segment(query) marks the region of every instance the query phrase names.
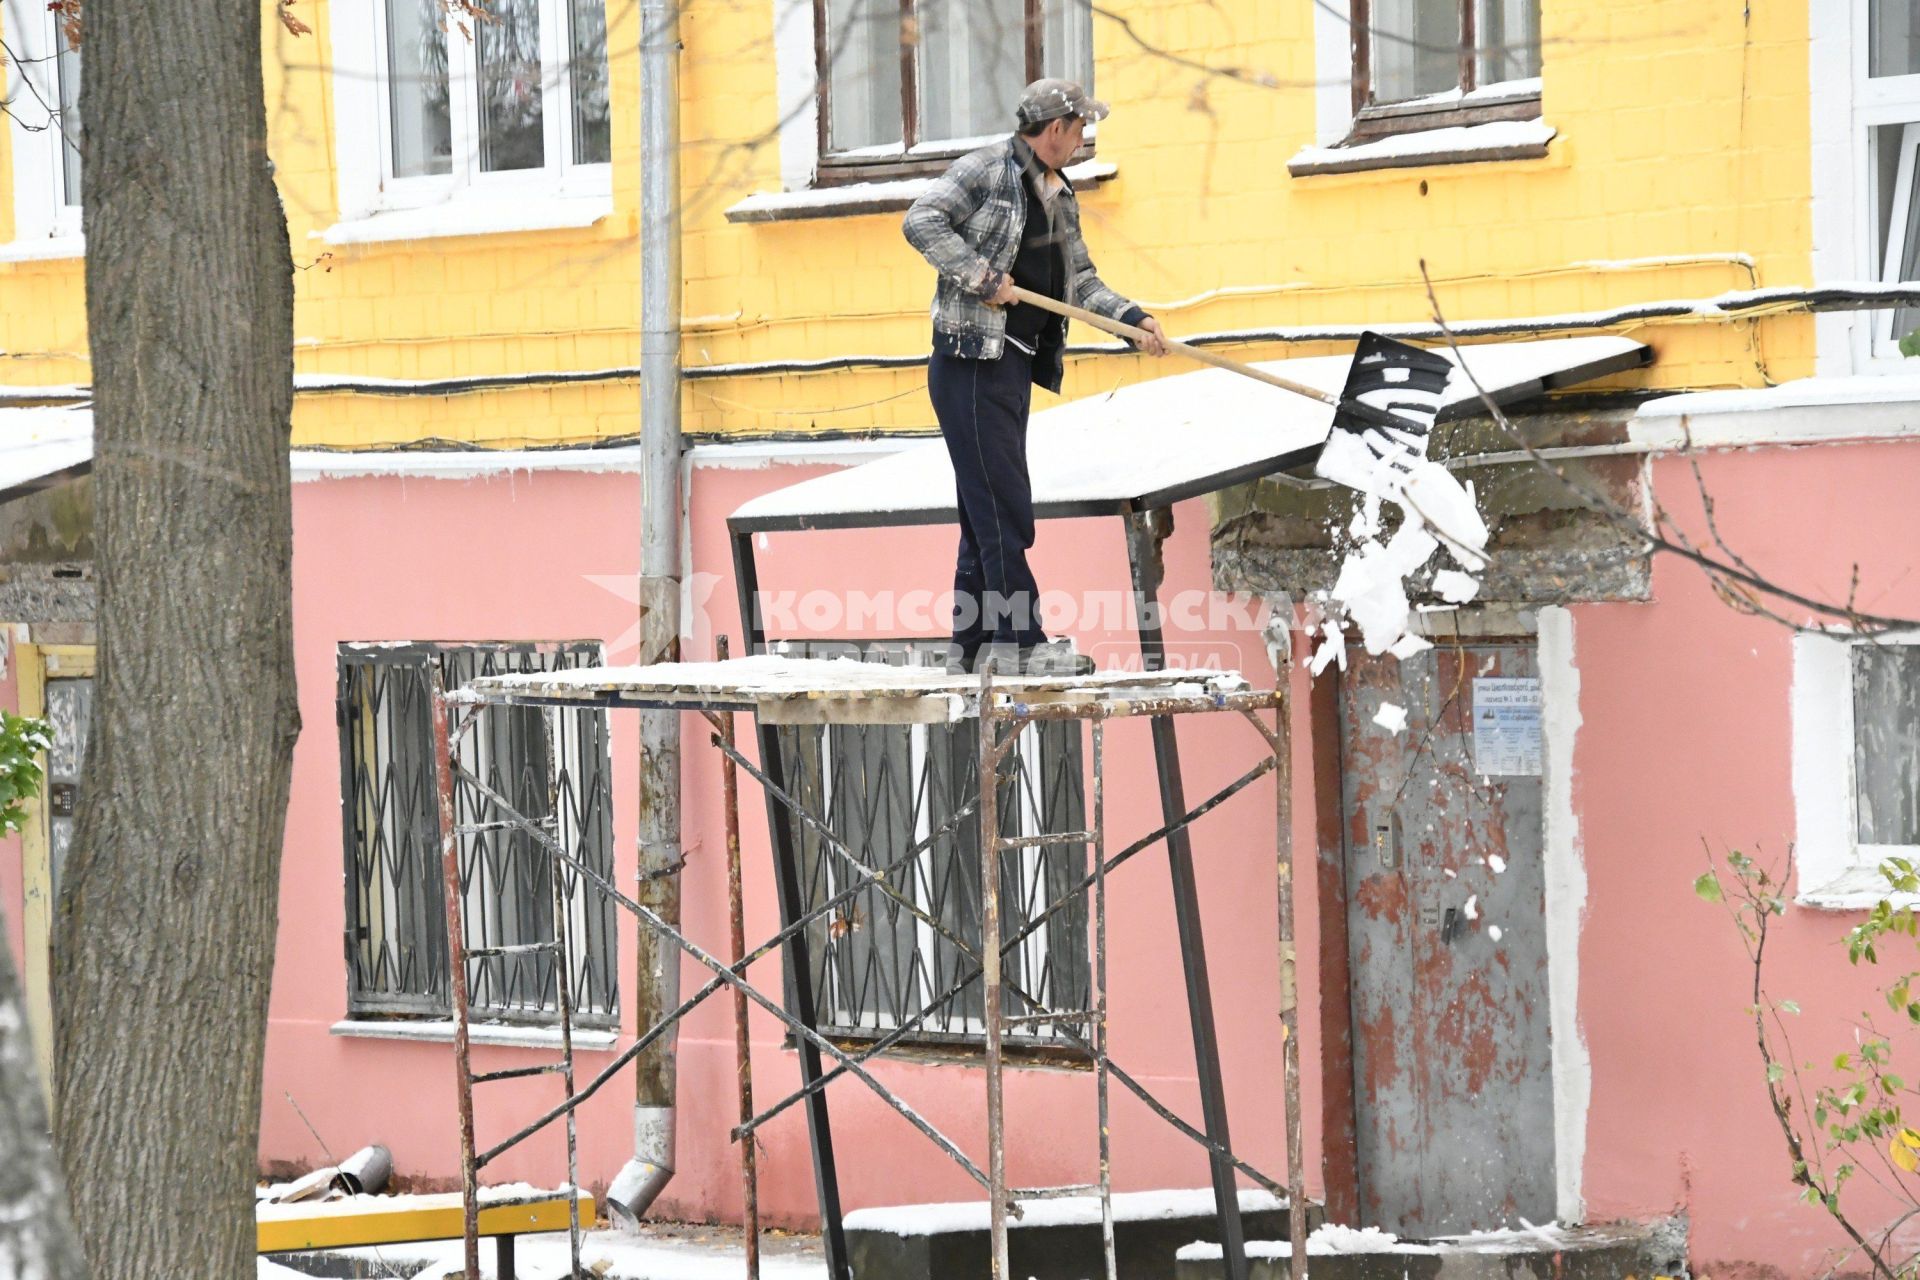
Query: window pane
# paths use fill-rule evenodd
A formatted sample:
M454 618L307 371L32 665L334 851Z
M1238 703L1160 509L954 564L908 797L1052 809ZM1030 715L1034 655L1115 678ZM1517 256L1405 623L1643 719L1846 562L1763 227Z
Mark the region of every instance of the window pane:
M1870 0L1869 74L1874 77L1906 75L1920 73L1920 16L1911 0Z
M1853 649L1857 839L1864 844L1920 844L1920 646L1862 643Z
M1372 101L1393 102L1449 90L1458 87L1460 34L1458 0L1375 0L1372 9Z
M1079 82L1090 96L1097 96L1093 78L1091 0L1048 0L1045 9L1045 28L1043 42L1043 75Z
M610 160L610 86L606 45L605 0L571 0L571 92L573 108L573 162L578 163L604 163Z
M448 47L440 0L387 0L388 67L392 173L397 178L449 173L451 169L451 138L448 87Z
M1020 93L1027 82L1025 0L921 0L916 6L920 35L918 55L921 107L919 138L931 141L1004 133L1012 129Z
M79 49L70 43L64 30L57 36L58 52L56 67L60 108L60 127L63 138L62 155L63 200L66 205L76 207L81 204L82 189L81 138L81 119L79 111L81 61Z
M1883 283L1920 280L1920 162L1920 124L1899 124L1873 129L1873 162L1876 181L1877 213L1876 259ZM1894 310L1890 337L1897 339L1920 327L1920 308L1904 306Z
M901 31L899 0L828 0L828 71L829 99L828 150L835 152L900 142L903 136L900 63Z
M539 168L544 165L543 90L540 51L539 0L500 0L492 9L493 19L474 23L478 64L477 94L480 169L485 173Z
M1477 84L1482 85L1532 78L1541 74L1539 0L1476 0Z

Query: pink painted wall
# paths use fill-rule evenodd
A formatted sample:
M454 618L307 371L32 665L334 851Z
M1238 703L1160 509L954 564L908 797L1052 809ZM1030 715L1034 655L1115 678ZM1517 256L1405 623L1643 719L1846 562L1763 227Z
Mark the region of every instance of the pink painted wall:
M1749 1017L1751 972L1731 925L1690 891L1706 852L1739 849L1778 865L1795 835L1790 726L1791 636L1779 623L1736 613L1716 598L1701 573L1670 557L1657 562L1653 604L1574 609L1583 724L1577 738L1575 796L1589 886L1580 957L1581 1019L1594 1070L1585 1179L1589 1215L1596 1220L1684 1211L1690 1214L1696 1273L1749 1275L1819 1275L1826 1251L1847 1243L1822 1212L1798 1204L1783 1141L1769 1108ZM1721 535L1758 570L1808 593L1844 602L1857 564L1859 609L1920 617L1920 579L1912 572L1920 515L1911 497L1920 478L1920 450L1909 443L1726 453L1703 460ZM1797 1000L1805 1012L1792 1022L1796 1056L1822 1064L1855 1045L1852 1019L1877 1006L1882 1029L1892 1026L1865 973L1849 968L1842 940L1859 915L1789 907L1769 942L1769 994ZM1659 499L1701 544L1710 546L1692 474L1682 461L1661 461L1653 472ZM1866 1222L1874 1221L1872 1188L1856 1181L1846 1195ZM1895 1030L1896 1053L1910 1059L1920 1036Z
M1706 845L1781 856L1795 828L1789 757L1790 638L1778 625L1731 612L1686 565L1659 562L1653 603L1573 609L1583 722L1575 742L1575 803L1588 890L1581 932L1579 1017L1594 1076L1582 1178L1590 1221L1689 1214L1696 1274L1795 1277L1820 1273L1839 1232L1795 1198L1745 1018L1747 967L1729 925L1690 891ZM296 628L305 730L296 753L263 1118L262 1161L310 1165L374 1140L390 1145L403 1176L443 1184L456 1174L451 1047L344 1038L328 1030L345 1012L338 742L332 725L335 647L344 640L623 638L633 606L589 577L630 578L637 568L637 480L628 476L524 475L487 481L336 480L296 488ZM1920 582L1907 563L1920 538L1920 447L1890 444L1715 455L1703 464L1726 538L1765 572L1822 593L1843 596L1857 561L1861 607L1920 615ZM1256 786L1202 825L1195 837L1237 1146L1260 1167L1282 1169L1270 787ZM1198 1117L1163 861L1145 854L1114 879L1111 923L1115 1057L1190 1117ZM661 1212L718 1219L738 1214L729 1006L716 1001L687 1020L681 1040L680 1170ZM953 546L951 529L881 534L774 534L759 555L763 586L941 588ZM1866 975L1848 968L1841 941L1854 916L1792 908L1777 926L1770 990L1801 1003L1795 1050L1817 1061L1852 1045L1851 1017L1872 1003ZM963 1175L855 1083L833 1093L847 1205L976 1197ZM1010 1078L1011 1177L1025 1185L1081 1179L1091 1170L1093 1089L1084 1073L1019 1069ZM807 467L696 471L691 499L694 569L718 576L693 655L705 657L716 629L739 636L723 516L750 496L813 474ZM725 945L717 758L689 720L685 775L686 929L706 946ZM1204 1184L1199 1152L1116 1090L1116 1180L1123 1188ZM888 1060L876 1072L977 1157L984 1146L978 1070ZM1126 567L1114 521L1044 525L1035 562L1043 585L1077 588L1121 585ZM764 1130L763 1203L775 1222L806 1224L814 1199L799 1109ZM1117 839L1157 824L1144 726L1113 726L1109 826ZM1312 876L1302 875L1300 906L1308 1170L1319 1169L1319 986L1312 966L1319 930ZM1228 781L1258 757L1251 729L1223 718L1183 724L1190 798ZM603 1184L629 1153L630 1083L624 1075L583 1110L580 1141L586 1180ZM749 937L777 930L762 805L743 783ZM624 712L614 722L618 880L633 881L634 725ZM763 1103L797 1085L796 1063L774 1018L752 1016L757 1092ZM551 1079L483 1093L481 1141L506 1134L558 1095ZM1168 546L1169 592L1208 582L1205 511L1189 503ZM1312 762L1301 695L1295 733L1295 846L1314 849ZM558 1133L489 1171L498 1179L559 1177ZM1685 465L1661 461L1652 472L1668 510L1699 523ZM1197 645L1229 644L1256 679L1271 675L1255 635L1200 633ZM18 857L9 851L0 878L17 955ZM540 1050L480 1048L480 1068L535 1062ZM754 970L765 991L779 989L777 959ZM631 1034L632 974L621 971L622 1000ZM632 957L632 925L622 920L621 955ZM583 1070L596 1070L607 1054L582 1053Z
M310 1164L325 1158L293 1102L336 1155L373 1140L389 1145L402 1175L442 1183L458 1174L450 1046L345 1038L329 1031L345 1010L339 758L333 719L335 649L341 641L602 638L615 661L630 658L633 606L587 576L631 577L637 570L637 481L628 476L526 475L489 481L335 480L296 488L296 629L303 716L283 881L283 919L267 1066L262 1160ZM1196 842L1239 1150L1270 1171L1284 1167L1280 1122L1272 828L1272 785L1252 787L1200 827ZM1183 1114L1199 1117L1164 859L1146 853L1114 878L1110 926L1115 1057ZM725 1133L734 1121L731 1006L716 999L687 1019L680 1040L680 1169L662 1211L692 1218L736 1216L740 1205L737 1166ZM771 536L759 560L764 587L945 590L955 534L947 528ZM835 1131L847 1207L975 1196L970 1180L855 1081L834 1085ZM1089 1180L1095 1168L1094 1092L1086 1072L1015 1070L1009 1085L1010 1132L1032 1135L1010 1153L1010 1176L1020 1185ZM685 929L716 952L725 948L725 877L718 763L701 722L687 720L684 771ZM694 570L721 575L688 656L710 656L716 629L741 641L723 517L750 496L812 475L806 468L697 471L691 499ZM984 1161L983 1077L976 1068L887 1060L874 1072L976 1158ZM1116 1089L1116 1182L1127 1188L1205 1184L1207 1167L1197 1148ZM1127 577L1117 520L1046 527L1036 566L1048 586L1123 588ZM815 1210L803 1112L797 1107L764 1130L763 1206L775 1222L806 1223ZM1138 834L1159 824L1146 725L1125 724L1109 734L1110 831ZM1186 726L1189 796L1197 800L1256 763L1262 743L1243 721ZM585 1180L603 1185L630 1152L631 1077L623 1075L582 1111L581 1146ZM756 788L742 779L750 940L779 929L762 804ZM617 880L632 885L635 715L614 715ZM559 1095L555 1081L537 1080L482 1091L481 1144L510 1132ZM757 1097L768 1102L798 1086L797 1061L772 1015L753 1011ZM1208 576L1205 510L1191 505L1168 549L1171 581L1204 588ZM489 1179L560 1177L558 1130L553 1138L488 1170ZM1208 653L1271 678L1257 635L1192 636ZM476 1049L480 1069L533 1062L551 1050ZM752 972L763 991L780 991L779 960L770 957ZM621 971L621 1002L631 1035L633 974ZM707 974L688 961L682 983L690 992ZM622 919L622 956L632 957L632 925ZM609 1055L582 1054L587 1071Z

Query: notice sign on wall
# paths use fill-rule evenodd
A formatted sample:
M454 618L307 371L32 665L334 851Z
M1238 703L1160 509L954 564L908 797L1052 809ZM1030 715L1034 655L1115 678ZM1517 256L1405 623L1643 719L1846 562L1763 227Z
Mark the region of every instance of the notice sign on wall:
M1485 776L1539 776L1542 772L1542 734L1540 682L1538 678L1474 678L1473 683L1473 714L1475 770Z

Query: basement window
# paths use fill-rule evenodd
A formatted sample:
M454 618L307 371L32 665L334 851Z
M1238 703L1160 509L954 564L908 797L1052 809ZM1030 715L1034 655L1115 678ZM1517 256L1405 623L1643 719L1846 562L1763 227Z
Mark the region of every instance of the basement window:
M977 724L782 726L778 737L787 779L799 800L848 846L863 867L878 869L902 860L977 793ZM975 967L942 932L878 889L863 890L808 933L818 1019L824 1032L852 1039L873 1038L896 1028ZM1084 829L1086 821L1081 725L1070 721L1029 725L1023 731L999 799L1003 835L1028 835ZM971 817L888 876L924 914L977 952L982 934L977 820ZM1005 978L1055 1010L1085 1009L1091 998L1086 900L1079 894L1006 957ZM1085 845L1049 845L1003 855L1001 891L1003 936L1013 936L1076 886L1088 869ZM983 991L977 978L941 1003L904 1043L970 1049L984 1042ZM898 665L935 666L945 661L946 641L906 640L885 642L789 641L774 647L790 657L849 657ZM805 904L810 909L837 895L859 875L813 831L791 816ZM1008 1029L1010 1045L1064 1048L1056 1025L1025 1024ZM1016 1017L1034 1010L1009 992L1005 1010Z
M560 644L498 643L341 645L337 674L346 870L346 949L349 1017L448 1018L451 1008L437 785L431 746L430 673L436 665L449 691L483 675L601 665L598 642ZM606 715L598 711L490 705L455 747L456 762L545 828L610 883L612 874L612 814ZM492 829L459 835L463 925L469 949L548 942L555 937L552 859L524 829ZM573 958L572 971L565 975L576 1020L581 1026L612 1028L617 1020L614 903L576 870L561 868ZM554 952L536 951L470 960L466 977L473 1018L536 1025L558 1023L559 966ZM496 822L503 817L473 782L455 773L455 826Z

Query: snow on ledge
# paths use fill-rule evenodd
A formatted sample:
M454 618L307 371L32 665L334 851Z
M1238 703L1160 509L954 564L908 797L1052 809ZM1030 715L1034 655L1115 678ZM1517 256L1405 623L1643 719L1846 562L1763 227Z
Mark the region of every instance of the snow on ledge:
M908 1237L989 1230L988 1204L981 1201L860 1209L844 1216L845 1229ZM1210 1217L1216 1209L1211 1189L1183 1189L1114 1194L1112 1198L1114 1221L1132 1222ZM1023 1217L1009 1220L1009 1228L1095 1225L1101 1221L1099 1197L1090 1195L1022 1202ZM1241 1214L1286 1210L1286 1200L1265 1190L1241 1189L1238 1193Z
M755 193L726 208L725 215L730 222L765 222L852 215L903 210L931 188L934 178L914 178L860 183L795 191ZM1094 159L1072 165L1061 171L1080 190L1117 176L1117 166L1111 162Z
M418 208L388 210L342 220L311 236L333 246L473 235L559 230L593 226L613 213L611 195L587 195L534 197L519 195L508 198L458 198Z
M1356 1228L1328 1223L1313 1231L1306 1241L1309 1256L1359 1255L1363 1254L1424 1255L1478 1254L1495 1256L1541 1250L1562 1250L1575 1242L1575 1237L1551 1222L1538 1226L1475 1232L1456 1236L1443 1236L1427 1242L1407 1242L1377 1227ZM1225 1254L1219 1243L1196 1241L1177 1249L1176 1261L1219 1261ZM1285 1259L1292 1255L1289 1241L1246 1241L1245 1252L1249 1259Z
M1629 429L1630 440L1654 448L1720 448L1764 444L1818 443L1848 440L1909 438L1920 434L1920 374L1805 378L1766 388L1704 391L1662 397L1641 405Z
M1527 121L1501 121L1403 133L1356 145L1303 148L1288 161L1288 171L1296 177L1433 164L1536 158L1546 155L1548 143L1557 135L1557 130L1538 119Z
M17 240L0 244L0 263L13 263L83 259L85 252L85 242L83 234Z
M450 1020L432 1020L420 1021L347 1019L331 1024L330 1034L341 1037L433 1043L453 1043L456 1025ZM469 1038L472 1043L507 1047L558 1048L562 1044L558 1028L479 1023L469 1023ZM571 1037L575 1051L611 1050L618 1038L614 1032L575 1028Z

